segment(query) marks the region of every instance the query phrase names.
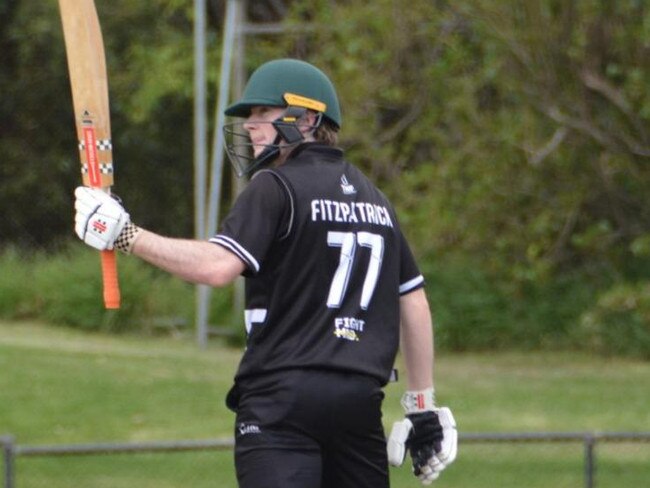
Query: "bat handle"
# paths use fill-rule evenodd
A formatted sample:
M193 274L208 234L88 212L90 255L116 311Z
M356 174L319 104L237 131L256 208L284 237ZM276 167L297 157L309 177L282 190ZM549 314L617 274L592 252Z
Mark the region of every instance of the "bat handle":
M101 258L103 277L103 289L105 308L108 309L120 309L120 294L117 271L116 254L114 250L109 251L101 251Z

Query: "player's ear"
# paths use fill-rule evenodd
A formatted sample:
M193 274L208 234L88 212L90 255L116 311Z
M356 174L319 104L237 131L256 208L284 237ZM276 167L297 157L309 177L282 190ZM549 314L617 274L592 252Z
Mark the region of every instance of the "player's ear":
M304 133L308 133L313 131L321 124L322 120L322 113L311 110L307 110L303 116L301 122L301 131Z

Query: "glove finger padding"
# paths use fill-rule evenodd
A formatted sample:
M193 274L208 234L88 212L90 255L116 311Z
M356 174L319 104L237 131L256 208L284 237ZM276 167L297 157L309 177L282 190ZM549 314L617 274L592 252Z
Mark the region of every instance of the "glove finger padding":
M444 466L451 464L455 460L457 453L458 436L456 423L451 410L447 407L438 408L438 416L443 432L443 438L440 444L440 448L437 452L437 457Z
M439 476L440 472L455 460L457 449L457 433L455 420L449 408L443 407L431 411L407 415L413 425L413 429L407 441L407 445L412 457L414 474L425 484L429 484Z
M78 187L75 191L75 211L75 232L85 243L99 250L109 250L113 249L114 242L124 227L130 220L129 215L119 203L103 191L86 187Z

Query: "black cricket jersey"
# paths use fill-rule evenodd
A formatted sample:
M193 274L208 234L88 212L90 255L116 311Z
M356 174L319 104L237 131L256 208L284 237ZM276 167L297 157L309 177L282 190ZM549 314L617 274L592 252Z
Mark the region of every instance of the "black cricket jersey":
M398 224L395 212L388 200L357 168L344 160L342 150L315 143L305 143L295 149L280 167L258 171L236 201L218 233L210 240L232 251L246 264L245 321L248 335L246 350L239 366L236 379L287 369L312 368L370 374L384 384L388 381L398 348L400 315L399 297L423 286L424 281Z

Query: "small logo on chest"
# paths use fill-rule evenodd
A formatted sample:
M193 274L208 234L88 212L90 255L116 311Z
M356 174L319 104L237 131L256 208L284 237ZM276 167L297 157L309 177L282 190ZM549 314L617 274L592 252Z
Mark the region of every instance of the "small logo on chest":
M342 190L345 195L349 195L356 194L357 191L353 185L349 183L346 176L342 174L341 179L341 186Z

